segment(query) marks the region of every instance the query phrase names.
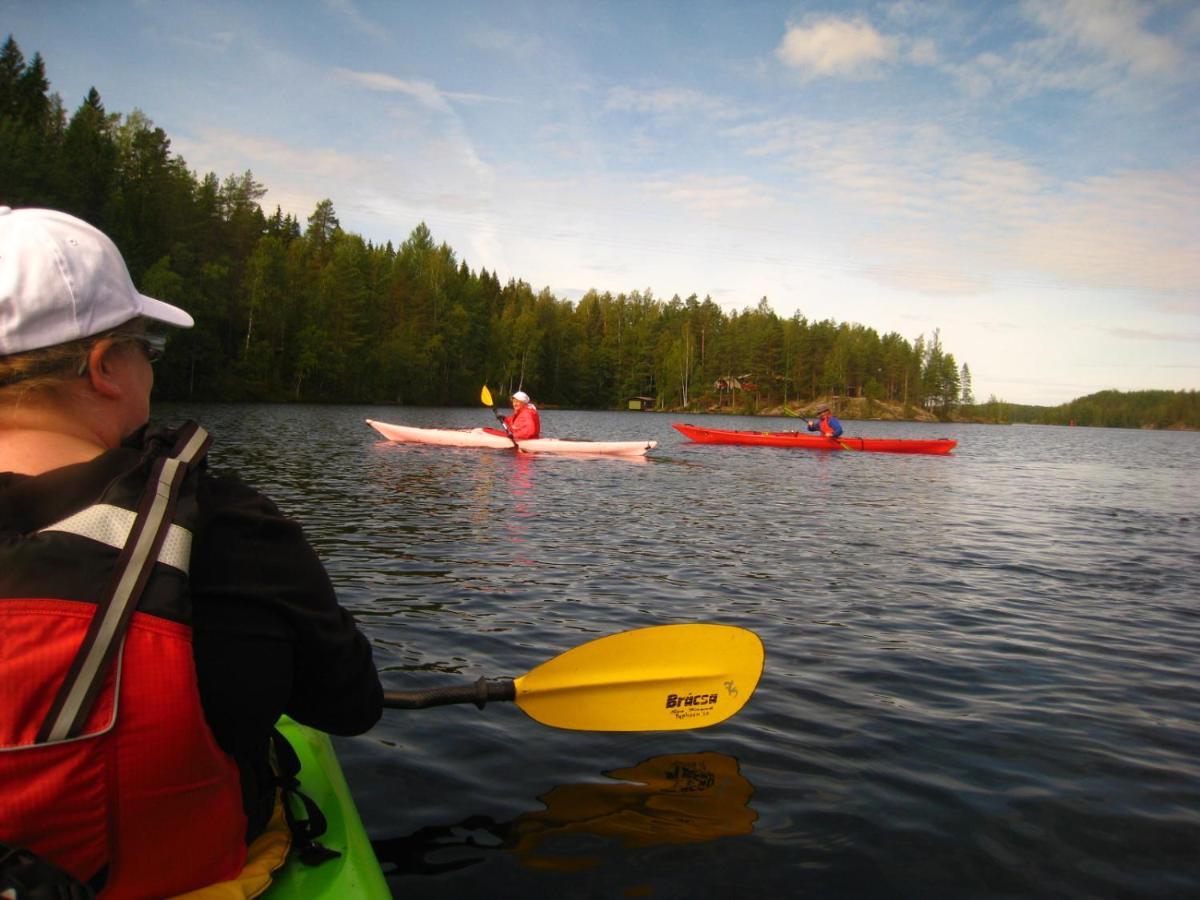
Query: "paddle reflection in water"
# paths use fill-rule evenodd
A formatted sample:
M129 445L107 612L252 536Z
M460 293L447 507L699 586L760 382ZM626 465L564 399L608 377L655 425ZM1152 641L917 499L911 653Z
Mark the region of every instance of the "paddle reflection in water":
M603 773L617 783L603 784L590 783L561 785L538 797L546 809L522 813L510 822L498 822L487 816L471 816L455 825L423 828L407 836L373 841L373 847L388 874L430 875L462 869L484 861L490 853L511 853L524 868L568 872L600 866L602 859L587 852L596 848L596 840L614 843L626 849L697 843L751 833L757 814L749 805L754 788L740 772L736 758L713 752L656 756L634 766Z

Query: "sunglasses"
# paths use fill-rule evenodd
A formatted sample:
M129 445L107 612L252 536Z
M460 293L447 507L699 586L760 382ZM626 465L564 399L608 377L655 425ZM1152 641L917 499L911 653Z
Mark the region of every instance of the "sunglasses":
M147 334L134 340L139 343L148 361L152 364L160 360L164 355L167 336L160 334Z
M165 350L166 336L161 334L146 334L134 337L123 337L115 340L113 344L124 343L135 343L140 346L148 362L152 365L162 358ZM86 354L77 371L77 376L82 376L88 371L88 360Z

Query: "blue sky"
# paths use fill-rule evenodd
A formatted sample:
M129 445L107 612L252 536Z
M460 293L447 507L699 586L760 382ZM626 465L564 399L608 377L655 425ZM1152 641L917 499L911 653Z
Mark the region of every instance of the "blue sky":
M14 36L28 59L39 51L69 112L94 84L110 112L144 111L198 174L251 172L270 189L262 203L306 219L320 199L330 198L344 228L377 242L402 242L421 220L465 262L574 300L587 290L709 296L731 311L767 300L780 315L855 322L912 339L939 329L944 347L970 368L977 398L1052 405L1101 389L1200 389L1200 5L1192 0L1065 0L843 3L711 2L370 2L0 2L0 28Z

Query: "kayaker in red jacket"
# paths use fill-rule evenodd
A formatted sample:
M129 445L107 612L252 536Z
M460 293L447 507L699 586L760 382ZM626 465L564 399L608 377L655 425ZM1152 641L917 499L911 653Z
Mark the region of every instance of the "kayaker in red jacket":
M299 528L262 495L233 476L212 474L205 466L209 437L193 422L171 432L147 429L154 363L166 340L147 331L148 324L191 327L190 314L137 292L115 244L78 218L51 211L0 207L0 629L5 645L0 671L0 894L5 890L6 848L24 848L107 898L170 896L240 876L248 842L265 829L277 797L269 750L274 723L283 712L313 727L346 735L367 731L381 714L382 694L369 643L337 600L321 563Z
M504 420L509 431L518 441L536 439L540 437L540 419L537 408L532 402L528 394L523 391L517 391L512 396L513 413Z
M518 441L536 439L540 437L540 418L537 409L526 392L518 390L510 397L513 408L513 413L502 420L507 430L503 431L495 428L485 428L484 431L500 435L510 436Z
M818 420L808 419L806 422L808 431L818 431L827 438L835 439L841 436L843 429L839 420L832 415L830 408L826 406L818 410Z

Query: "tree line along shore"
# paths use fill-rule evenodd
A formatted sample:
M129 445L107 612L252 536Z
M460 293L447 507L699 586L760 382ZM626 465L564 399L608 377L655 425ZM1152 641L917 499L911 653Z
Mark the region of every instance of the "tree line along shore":
M483 269L473 270L420 222L401 243L375 243L342 229L332 200L321 200L303 223L277 208L270 214L259 205L267 190L250 172L226 176L193 173L145 113L109 113L94 86L72 112L51 89L45 61L36 52L29 61L11 34L0 49L0 204L57 208L78 215L109 234L120 247L139 289L189 310L197 327L173 335L157 375L156 397L172 400L379 403L466 405L476 403L481 383L491 384L501 398L522 386L546 406L624 410L632 399L663 410L803 413L831 398L839 414L848 417L990 421L1057 421L1064 409L1015 406L993 396L976 404L968 364L959 364L935 331L912 339L859 324L778 315L764 296L740 311L727 311L707 296L659 298L646 289L617 293L593 290L572 301ZM1079 408L1060 423L1200 428L1194 392L1141 392L1168 395L1130 418L1125 404L1100 395L1071 402Z

